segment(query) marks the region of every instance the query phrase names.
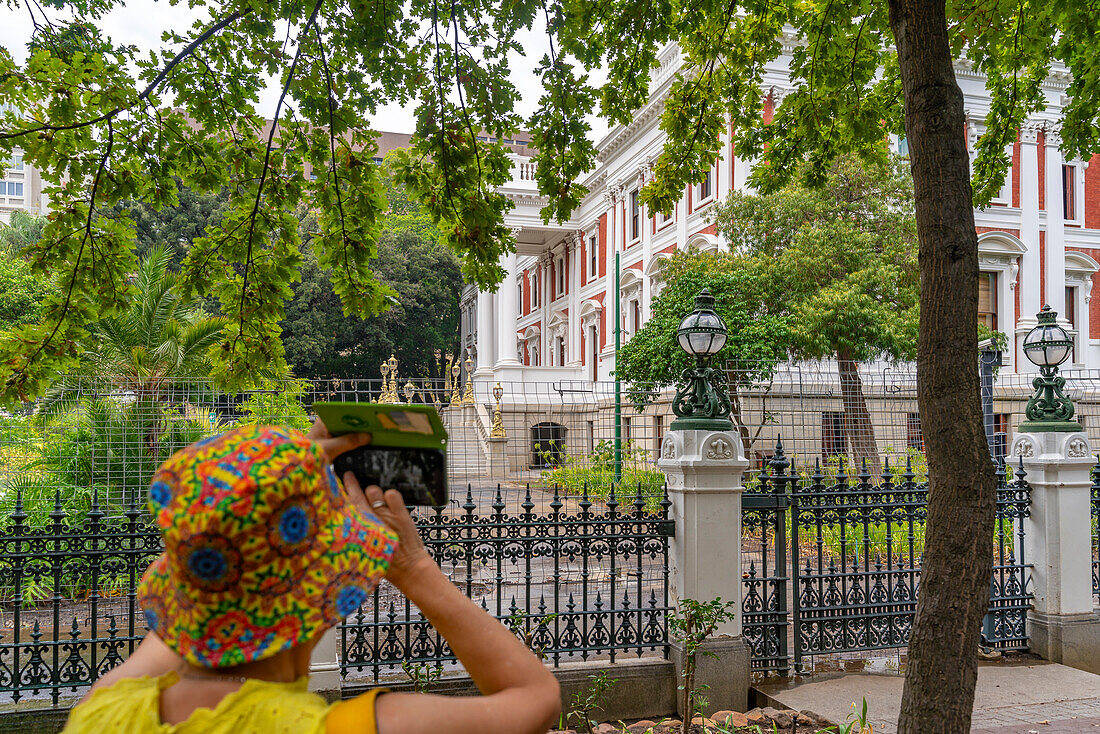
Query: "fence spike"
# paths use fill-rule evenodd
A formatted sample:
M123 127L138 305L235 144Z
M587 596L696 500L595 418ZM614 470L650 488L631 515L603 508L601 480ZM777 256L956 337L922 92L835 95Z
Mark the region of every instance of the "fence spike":
M23 487L19 486L17 489L17 496L14 511L11 518L18 524L27 517L24 511L23 498Z
M54 523L54 524L59 526L61 522L67 515L62 505L60 488L55 488L55 500L53 509L49 516Z
M1023 461L1023 457L1022 454L1019 458L1019 463L1018 468L1016 471L1016 477L1017 481L1021 481L1027 476L1027 472L1024 468Z
M477 506L473 501L472 490L472 484L468 483L467 486L466 500L462 508L469 514L472 514Z

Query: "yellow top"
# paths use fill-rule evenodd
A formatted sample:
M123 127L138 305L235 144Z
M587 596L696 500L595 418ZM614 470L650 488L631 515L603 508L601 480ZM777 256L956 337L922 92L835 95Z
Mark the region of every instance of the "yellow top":
M161 722L159 714L159 693L180 680L175 671L156 678L144 677L122 679L109 687L98 689L85 701L72 709L63 734L207 734L376 734L374 710L375 697L385 689L375 689L354 699L330 705L320 696L308 690L308 677L303 677L291 684L249 679L237 690L223 697L214 708L198 708L184 721L174 725Z

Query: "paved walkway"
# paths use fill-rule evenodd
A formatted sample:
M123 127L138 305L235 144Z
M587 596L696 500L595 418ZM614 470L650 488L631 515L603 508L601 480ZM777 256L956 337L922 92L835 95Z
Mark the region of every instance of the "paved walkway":
M1025 663L992 663L980 665L971 734L1077 734L1083 732L1100 732L1100 676L1052 663L1030 661ZM876 734L895 734L904 678L898 675L854 674L823 674L796 682L763 684L756 687L784 706L798 710L812 710L833 721L844 722L851 711L852 703L867 700L869 719Z

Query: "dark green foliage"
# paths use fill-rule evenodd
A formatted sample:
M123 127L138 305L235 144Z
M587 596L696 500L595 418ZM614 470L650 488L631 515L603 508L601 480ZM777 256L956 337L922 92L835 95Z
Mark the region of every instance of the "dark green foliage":
M770 375L776 363L786 358L792 324L790 316L769 308L771 288L766 268L751 258L693 251L677 251L665 266L666 285L653 304L652 316L619 352L616 375L630 384L628 390L636 405L644 405L651 400L653 389L666 386L676 381L692 361L676 342L676 332L682 319L694 309L694 299L703 288L709 289L716 301L715 309L730 330L726 346L712 359L712 364L723 366L728 361L738 364L737 379L747 382Z
M118 207L127 210L134 223L134 251L140 259L155 248L159 247L168 251L172 270L177 270L191 248L192 242L203 236L208 226L217 224L229 205L229 195L227 191L203 193L181 186L178 206L166 206L158 210L141 201L129 202Z
M459 308L458 297L462 282L457 258L445 247L417 228L427 223L413 217L395 217L398 229L385 231L379 239L377 257L370 264L378 280L393 293L391 306L385 313L366 319L344 314L327 274L306 249L302 281L296 285L281 326L288 361L297 377L335 377L378 378L380 362L396 354L401 376L427 377L437 373L435 350L450 350L457 341Z
M770 290L766 296L772 311L790 316L789 349L793 357L815 359L840 357L857 362L879 357L907 360L916 357L919 286L916 225L912 196L912 180L902 160L867 164L843 158L828 168L820 188L807 188L797 180L772 193L735 193L716 207L714 215L720 233L727 238L736 254L730 260L745 263L763 273Z

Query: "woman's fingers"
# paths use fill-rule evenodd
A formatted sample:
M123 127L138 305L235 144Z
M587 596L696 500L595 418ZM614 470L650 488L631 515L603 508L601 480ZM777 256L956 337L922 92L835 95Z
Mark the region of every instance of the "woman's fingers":
M363 512L369 512L369 500L364 491L360 486L353 472L348 471L344 473L343 482L344 488L349 500L353 506ZM368 489L377 489L375 486Z
M318 441L332 437L327 427L320 418L316 418L306 435L311 440Z
M330 462L334 461L336 457L350 450L369 444L372 438L370 433L364 433L360 432L356 433L345 434L337 437L331 437L315 439L316 443L321 447L327 458Z
M382 489L375 485L370 485L365 489L366 500L371 511L376 513L382 509L388 509L384 503L381 507L377 506L379 502L384 502Z
M408 518L409 523L412 524L412 520L409 514L402 496L400 492L391 488L383 494L379 492L379 498L385 502L389 510L398 518Z

